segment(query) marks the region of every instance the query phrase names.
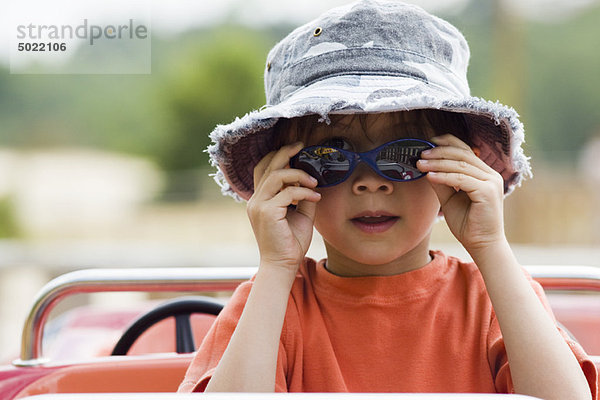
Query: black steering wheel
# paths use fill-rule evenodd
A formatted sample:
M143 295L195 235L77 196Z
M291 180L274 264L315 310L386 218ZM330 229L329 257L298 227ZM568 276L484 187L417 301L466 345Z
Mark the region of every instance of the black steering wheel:
M135 341L149 328L155 324L169 317L175 317L176 331L176 353L190 353L196 350L190 319L191 314L197 313L218 315L224 306L224 304L210 297L196 296L175 299L162 304L144 314L134 321L125 331L115 346L111 355L126 355Z

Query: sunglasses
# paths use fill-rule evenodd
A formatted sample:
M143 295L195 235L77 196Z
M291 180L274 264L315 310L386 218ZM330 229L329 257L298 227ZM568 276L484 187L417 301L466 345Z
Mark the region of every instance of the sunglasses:
M395 140L382 145L370 151L359 153L342 149L336 147L320 145L304 148L290 160L290 167L297 169L301 169L319 181L317 187L326 187L336 185L346 180L352 173L358 163L363 161L371 167L378 175L393 181L412 181L422 177L426 174L417 169L416 164L422 152L436 146L425 140L411 138Z

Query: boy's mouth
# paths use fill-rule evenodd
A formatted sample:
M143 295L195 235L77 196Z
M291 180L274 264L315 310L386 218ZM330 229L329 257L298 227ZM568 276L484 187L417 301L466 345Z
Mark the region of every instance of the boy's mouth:
M379 233L387 231L390 228L399 220L399 217L385 213L365 213L355 217L350 220L357 228L366 233Z

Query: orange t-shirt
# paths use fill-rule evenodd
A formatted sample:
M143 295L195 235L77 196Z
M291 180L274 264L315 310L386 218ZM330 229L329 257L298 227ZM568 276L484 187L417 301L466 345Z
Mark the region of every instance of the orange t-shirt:
M434 251L432 262L419 269L393 276L376 276L352 278L335 276L326 270L324 261L317 262L307 258L301 267L292 288L281 336L276 375L276 391L305 392L490 392L512 393L513 388L502 336L482 278L476 266ZM239 286L205 338L179 389L183 392L204 390L229 342L253 284L249 281ZM581 347L562 333L580 363L592 390L596 394L596 369ZM549 310L542 288L529 278L532 286L545 306Z

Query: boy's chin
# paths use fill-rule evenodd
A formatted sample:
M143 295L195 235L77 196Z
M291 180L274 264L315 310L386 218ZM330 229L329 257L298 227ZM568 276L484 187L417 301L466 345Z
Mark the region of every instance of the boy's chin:
M401 273L410 270L419 268L425 265L430 261L429 248L429 234L423 240L418 243L410 243L404 242L405 247L400 243L391 244L389 243L372 243L364 242L360 245L352 247L345 246L338 248L330 243L325 242L328 258L333 262L337 262L341 265L354 265L355 268L358 264L366 275L389 275Z

